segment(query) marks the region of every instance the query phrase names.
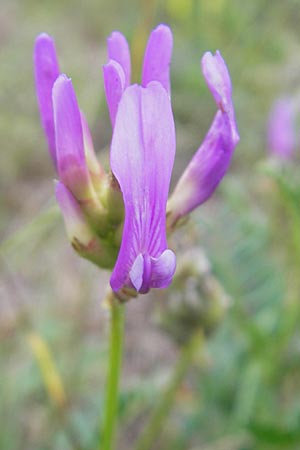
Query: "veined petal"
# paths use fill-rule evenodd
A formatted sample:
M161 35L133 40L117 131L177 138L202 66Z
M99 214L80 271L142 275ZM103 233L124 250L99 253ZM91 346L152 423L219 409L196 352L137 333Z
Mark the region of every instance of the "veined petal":
M103 66L104 88L110 116L112 127L114 127L117 111L120 100L125 88L125 76L124 71L119 63L114 60L110 60L107 64Z
M60 179L71 191L77 199L85 198L86 190L89 184L89 177L85 157L81 117L75 94L71 80L66 77L63 73L56 81L53 88L53 97L54 119L56 139L57 163L58 172Z
M145 86L152 81L156 81L160 82L170 95L170 66L173 44L173 38L172 33L169 27L165 25L159 25L154 29L150 35L145 52L143 65L142 80L142 85Z
M131 65L130 52L127 40L120 32L114 31L110 36L107 41L108 49L108 56L109 60L113 60L120 64L124 72L125 78L125 87L129 86L130 82L131 74Z
M165 220L167 199L171 174L175 153L175 132L172 111L169 96L160 83L152 82L145 88L135 85L126 89L120 102L113 134L111 149L111 168L120 185L123 196L125 211L125 219L121 246L116 264L111 277L111 286L114 291L119 291L123 286L134 287L138 291L145 293L152 287L168 285L175 271L175 255L171 258L174 263L170 264L170 251L166 255L162 256L167 249Z
M56 152L55 139L54 124L52 100L52 91L53 85L59 74L59 68L54 41L51 37L44 33L36 38L34 50L34 69L36 89L40 113L42 125L47 139L50 155L56 169Z
M238 142L239 138L234 115L234 110L231 97L231 84L228 71L224 61L218 51L215 56L207 52L202 59L202 68L208 85L219 107L212 124L203 142L191 160L177 184L168 203L168 226L173 227L179 219L189 213L198 206L205 202L213 193L227 171L230 164L234 149Z

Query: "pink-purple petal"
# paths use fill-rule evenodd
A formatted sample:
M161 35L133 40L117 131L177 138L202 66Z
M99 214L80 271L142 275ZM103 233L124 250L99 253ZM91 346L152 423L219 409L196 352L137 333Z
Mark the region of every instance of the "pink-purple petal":
M77 198L83 185L87 185L88 174L85 156L82 127L81 120L81 116L76 97L71 81L66 75L62 74L56 81L53 88L53 97L54 119L56 139L57 163L58 172L60 179L71 191Z
M216 114L212 124L203 142L191 160L177 184L168 204L169 219L169 223L172 227L177 222L179 218L184 216L203 203L212 195L227 171L229 167L235 147L239 141L239 135L237 129L231 95L231 83L228 71L225 63L220 53L216 51L216 55L207 52L202 59L202 70L209 88L212 93L219 108L219 110Z
M54 125L52 99L52 91L53 85L59 74L59 68L54 41L51 37L44 33L36 38L34 50L34 69L36 89L42 125L47 139L49 151L52 161L56 169L56 151Z
M108 59L113 60L120 64L124 72L125 78L125 87L128 87L130 83L131 73L131 65L130 52L127 40L120 32L114 31L110 36L107 41L108 51Z
M145 86L152 81L156 81L160 82L170 95L170 67L173 45L173 38L171 30L168 26L161 24L152 31L149 38L145 52L143 65L142 80L142 85Z
M141 288L143 283L144 269L144 259L142 254L139 254L136 258L130 270L129 275L130 281L132 282L133 286L137 292L139 292Z
M158 82L152 82L145 88L134 85L125 90L119 105L113 136L111 148L111 168L121 187L125 208L125 220L121 247L116 264L111 277L111 285L113 290L117 291L125 286L132 287L143 293L148 291L155 284L154 273L157 280L158 273L154 271L152 265L153 258L159 258L167 248L166 235L166 205L172 168L175 154L175 131L171 106L168 94ZM168 281L171 276L168 271Z
M121 65L117 62L111 59L107 64L103 66L104 88L112 126L114 128L115 120L120 100L125 88L125 75Z
M157 288L163 288L168 287L171 282L176 269L176 257L173 251L167 248L158 258L151 258L152 264L152 287Z
M228 108L232 106L232 102L231 97L232 91L231 82L227 67L224 60L221 55L217 50L214 56L211 52L206 52L203 56L201 61L202 71L208 86L219 108L224 111L228 112Z
M234 147L231 137L231 129L228 117L219 111L216 115L214 120L203 142L191 160L177 184L175 189L170 199L169 208L173 216L172 222L176 222L181 217L186 215L210 198L227 171L230 164Z

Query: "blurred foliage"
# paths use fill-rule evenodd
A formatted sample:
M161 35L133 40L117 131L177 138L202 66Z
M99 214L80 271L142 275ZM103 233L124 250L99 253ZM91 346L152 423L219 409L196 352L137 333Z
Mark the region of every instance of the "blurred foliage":
M272 166L266 159L265 132L268 110L275 97L287 93L298 96L300 89L299 0L254 0L248 3L237 0L203 0L131 1L109 0L67 1L3 0L1 4L0 31L0 126L1 147L0 182L0 221L1 231L0 262L2 277L0 288L0 448L6 450L95 449L98 443L107 352L107 312L101 305L109 275L76 258L68 247L62 223L53 204L53 172L38 117L32 72L32 52L35 35L44 30L55 37L62 70L72 77L81 107L87 115L100 159L106 167L111 130L103 94L101 68L106 59L105 40L112 30L119 29L128 37L133 50L134 78L138 81L144 45L150 30L159 22L169 23L174 33L174 53L172 69L172 99L176 123L178 147L173 183L204 137L216 109L200 72L199 61L204 51L220 49L230 68L236 114L241 138L230 172L213 198L192 216L194 231L185 227L174 240L178 256L185 254L193 261L193 249L200 245L210 263L209 272L186 279L177 289L135 300L128 304L126 347L120 409L119 450L125 450L132 447L165 383L178 353L178 344L188 332L197 311L201 320L214 310L208 307L212 279L230 303L214 323L208 322L205 353L194 366L177 394L175 407L155 448L181 450L278 450L299 448L300 396L299 274L300 218L299 157L283 170ZM40 337L48 348L66 391L66 401L56 405L48 395L27 337L33 333ZM189 299L199 295L199 309ZM179 291L185 308L180 310Z

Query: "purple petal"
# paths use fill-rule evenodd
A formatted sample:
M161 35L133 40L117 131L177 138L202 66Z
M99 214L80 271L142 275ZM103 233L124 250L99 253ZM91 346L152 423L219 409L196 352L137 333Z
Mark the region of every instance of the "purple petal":
M114 130L111 148L111 168L119 183L122 191L125 208L125 220L121 247L116 264L111 277L112 290L117 291L124 286L133 287L143 293L148 291L151 287L166 286L170 282L175 269L175 264L170 264L169 258L161 255L167 250L165 218L166 214L166 205L172 168L175 154L175 131L171 106L168 94L158 82L152 82L145 88L135 85L126 89L120 102Z
M51 37L43 33L36 38L34 50L34 68L36 89L40 113L42 125L47 139L50 155L56 168L56 153L55 138L52 99L52 88L55 81L59 75L59 67L57 59L54 41Z
M125 75L123 70L120 64L113 60L110 60L107 65L103 65L103 72L105 93L109 111L112 127L114 127L117 111L120 100L125 88Z
M294 149L296 145L295 126L295 110L291 100L286 98L282 98L277 100L274 104L270 114L268 126L268 147L271 154L280 158L285 159L291 158Z
M190 162L177 184L168 204L168 209L173 216L171 221L174 223L181 217L189 213L198 206L204 203L213 193L227 171L232 157L232 153L235 145L232 141L230 123L227 116L223 114L219 111L216 115L214 120L202 144Z
M152 81L156 81L160 82L170 95L170 66L173 44L173 38L172 33L169 27L165 25L158 25L152 32L149 38L145 52L143 67L142 81L142 85L145 86Z
M224 111L228 112L228 108L232 107L232 102L231 97L232 91L231 82L227 67L224 60L218 50L214 56L211 52L206 52L203 56L201 62L202 67L202 71L208 86L219 108Z
M176 269L176 259L175 254L170 250L168 249L163 252L159 258L152 258L152 287L157 288L163 288L168 287L171 282Z
M166 249L158 258L154 258L146 254L143 255L140 253L135 260L129 273L129 278L134 288L141 293L147 293L150 287L153 288L164 288L168 287L172 280L176 267L176 258L174 253L170 249Z
M124 72L125 78L125 87L129 86L130 82L131 74L131 65L130 52L127 40L120 32L114 31L110 36L107 41L108 49L108 59L113 60L120 64Z
M60 179L70 190L77 199L84 196L83 188L88 185L88 174L85 157L84 149L83 136L80 112L71 80L63 74L56 81L53 88L53 97L54 119L56 138L57 160L57 168Z
M226 65L219 52L214 56L207 52L202 59L202 69L208 85L220 109L216 114L212 124L202 144L194 156L178 182L168 204L168 221L171 227L177 222L179 218L184 216L203 203L211 196L227 171L230 164L235 147L239 141L239 137L236 124L231 96L231 84L229 74Z

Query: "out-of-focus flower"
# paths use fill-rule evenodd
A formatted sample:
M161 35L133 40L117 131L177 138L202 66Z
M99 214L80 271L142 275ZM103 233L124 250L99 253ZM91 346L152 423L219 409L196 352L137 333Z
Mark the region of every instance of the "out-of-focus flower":
M44 34L37 37L34 54L36 87L42 123L48 142L49 150L59 178L56 187L56 197L64 217L69 240L78 253L101 267L113 269L110 285L120 298L127 298L135 293L146 293L151 288L163 288L169 285L175 272L176 262L174 253L168 248L166 238L166 214L168 193L175 152L175 130L170 98L170 64L173 42L171 30L165 25L159 25L150 35L145 52L141 85L130 85L131 67L129 47L124 35L114 31L108 40L108 63L103 67L104 85L113 131L110 160L111 172L105 174L96 157L90 132L83 114L79 108L71 80L59 71L53 39ZM172 229L179 218L187 214L210 196L227 170L235 146L239 139L236 127L231 96L231 84L226 66L219 52L214 56L207 52L202 59L203 74L219 108L208 134L180 180L169 202L168 217Z
M281 98L276 100L271 110L268 123L267 140L268 149L271 155L277 158L284 159L291 159L296 144L295 127L295 108L290 98Z
M231 96L232 92L230 77L225 63L219 51L214 55L208 52L203 55L202 62L202 71L208 86L214 98L219 109L207 134L202 144L197 151L188 165L178 182L172 194L168 203L168 223L170 228L174 227L178 220L188 214L198 206L204 203L213 193L227 171L231 161L234 149L239 141L239 135L237 130L232 100Z

